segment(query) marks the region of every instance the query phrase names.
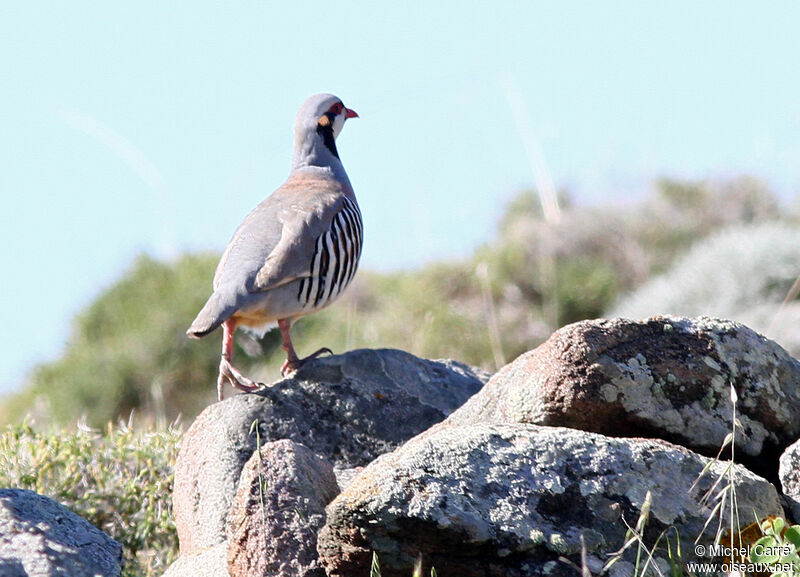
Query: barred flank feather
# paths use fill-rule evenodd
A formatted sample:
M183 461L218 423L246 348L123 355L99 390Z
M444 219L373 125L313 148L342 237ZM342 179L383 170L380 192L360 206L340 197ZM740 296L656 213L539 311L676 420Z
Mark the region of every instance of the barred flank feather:
M324 307L338 297L351 281L356 271L361 253L363 238L363 228L361 214L357 204L349 198L345 198L343 207L333 218L330 228L317 238L310 269L310 276L301 282L298 293L298 299L304 309L309 308L316 309Z

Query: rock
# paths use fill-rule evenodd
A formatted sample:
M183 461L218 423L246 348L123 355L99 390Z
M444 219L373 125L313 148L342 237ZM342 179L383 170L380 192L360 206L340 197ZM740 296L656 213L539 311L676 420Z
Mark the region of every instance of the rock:
M779 476L783 494L788 502L791 513L792 520L796 523L800 523L800 439L787 448L780 458Z
M408 439L443 419L479 389L488 378L486 374L454 361L428 361L398 350L357 350L345 354L322 358L305 366L292 378L279 381L253 394L240 394L209 406L195 421L185 434L176 463L173 506L181 553L189 554L225 540L225 521L242 469L255 449L257 441L253 423L257 421L260 443L287 438L302 444L342 468L365 465L379 455L392 450Z
M634 526L649 490L653 497L645 538L651 544L666 527L675 527L680 535L685 559L693 557L691 544L700 533L715 504L702 503L699 498L725 470L726 463L716 462L693 490L692 485L711 459L659 440L615 438L570 429L521 424L477 424L461 426L437 426L369 465L327 508L328 519L319 536L318 551L328 576L368 575L373 550L377 553L383 577L408 577L416 559L421 556L424 576L435 566L438 574L465 577L517 577L539 575L578 575L557 557L563 556L579 563L582 536L587 550L589 567L596 572L606 555L622 547L627 529L621 517ZM739 510L743 516L783 514L774 487L740 465L733 466ZM713 543L715 522L702 542ZM666 557L663 541L655 556Z
M725 318L733 318L779 344L792 356L796 358L800 357L800 302L796 301L785 303L779 302L765 302L750 306L745 310Z
M0 489L0 576L43 577L68 575L72 577L115 577L121 575L122 561L122 546L117 542L67 508L49 498L28 490L14 489Z
M325 522L325 507L339 492L332 466L323 458L314 454L306 447L288 440L269 442L253 455L243 471L235 499L227 519L228 549L228 571L232 577L251 577L255 575L283 575L297 577L326 577L316 556L317 532Z
M737 415L743 426L736 438L736 454L752 469L775 480L775 466L780 452L800 435L800 364L778 345L736 322L706 318L655 317L640 322L623 319L587 321L571 324L554 333L548 341L500 370L482 390L447 420L454 425L478 422L521 422L574 428L616 436L643 436L659 438L680 444L707 456L715 456L732 427L731 382L738 393Z
M169 567L162 577L230 577L227 568L227 542L222 542L210 548L202 550L192 554L181 554Z
M343 468L334 467L334 472L339 488L339 492L348 486L352 481L363 469L363 467Z

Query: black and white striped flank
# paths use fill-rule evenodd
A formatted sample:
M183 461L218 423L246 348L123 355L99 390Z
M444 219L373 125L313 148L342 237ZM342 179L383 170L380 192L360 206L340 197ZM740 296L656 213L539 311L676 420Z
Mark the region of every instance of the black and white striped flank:
M351 281L356 272L362 248L363 236L363 228L361 214L357 204L346 197L342 207L333 219L329 230L317 238L310 270L310 277L302 279L298 293L298 299L303 308L322 308L338 297Z

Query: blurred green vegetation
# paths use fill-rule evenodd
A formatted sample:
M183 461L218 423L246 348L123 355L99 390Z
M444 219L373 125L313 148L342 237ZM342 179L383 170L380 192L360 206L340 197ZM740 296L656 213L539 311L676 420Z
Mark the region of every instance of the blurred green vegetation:
M144 256L140 257L118 282L104 292L75 319L67 347L59 360L36 367L31 372L28 385L18 394L7 399L0 410L0 419L18 421L30 414L36 422L66 424L85 416L90 426L102 425L121 416L127 417L134 409L154 418L173 420L180 412L190 416L202 409L213 397L208 377L218 368L218 345L211 339L198 342L189 340L185 335L187 324L208 296L208 286L217 258L213 255L189 255L171 263L163 263Z
M125 563L123 577L147 577L161 575L167 566L177 555L177 537L170 508L173 479L173 467L181 432L172 428L164 428L157 431L145 427L109 426L102 432L81 427L71 431L57 430L38 432L25 423L8 427L0 433L0 487L11 487L31 490L60 502L122 544Z
M328 309L299 321L292 333L300 355L327 345L337 353L360 347L395 347L428 358L452 357L492 371L545 340L554 330L570 322L599 317L654 276L667 271L674 261L699 241L724 228L764 222L795 220L763 183L750 177L710 181L657 180L645 198L619 206L577 206L562 192L560 216L548 222L543 216L536 193L524 190L508 206L499 223L496 238L459 262L433 263L411 272L379 273L361 270L344 296ZM141 255L124 275L75 319L70 339L60 360L35 367L22 391L6 399L0 410L0 422L17 422L29 414L38 422L73 423L82 416L94 427L128 415L134 409L147 420L166 423L180 415L189 420L214 399L220 340L218 332L196 342L183 333L207 298L218 255L186 255L173 262L160 262ZM266 382L277 380L283 356L276 330L259 341L237 333L236 362L244 372Z

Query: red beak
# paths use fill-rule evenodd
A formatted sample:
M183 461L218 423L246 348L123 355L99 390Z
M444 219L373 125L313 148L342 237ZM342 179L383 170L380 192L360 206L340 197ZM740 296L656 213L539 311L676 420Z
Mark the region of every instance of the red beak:
M345 113L345 118L358 118L359 116L355 111L351 109L346 108L344 109Z

